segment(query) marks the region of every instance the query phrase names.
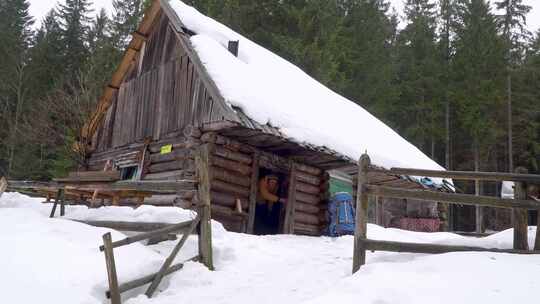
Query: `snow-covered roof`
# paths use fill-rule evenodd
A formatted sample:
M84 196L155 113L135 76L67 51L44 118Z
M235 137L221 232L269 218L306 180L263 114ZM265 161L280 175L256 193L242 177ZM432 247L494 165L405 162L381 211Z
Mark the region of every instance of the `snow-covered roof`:
M374 164L388 168L393 167L407 167L438 170L445 170L421 151L359 105L334 92L308 75L296 66L239 34L222 24L206 16L179 0L169 0L169 4L185 27L196 34L190 37L191 44L223 97L229 106L240 109L252 119L263 125L268 124L276 127L289 138L299 143L307 143L318 146L324 146L356 160L366 151ZM239 50L237 58L228 51L228 42L239 40Z

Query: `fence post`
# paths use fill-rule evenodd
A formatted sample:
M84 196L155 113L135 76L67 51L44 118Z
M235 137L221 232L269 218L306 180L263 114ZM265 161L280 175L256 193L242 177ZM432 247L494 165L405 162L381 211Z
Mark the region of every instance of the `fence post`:
M368 170L371 163L369 156L367 154L363 154L360 158L358 164L358 180L356 202L356 214L353 258L353 273L357 272L361 266L365 264L366 253L364 240L366 239L367 235L368 207L368 195L364 186L368 183Z
M513 241L513 248L521 250L528 250L528 210L521 208L513 208L512 212L514 228ZM526 187L525 183L521 182L515 182L514 195L514 199L519 199L523 200L527 199ZM527 168L519 167L514 171L519 174L527 174Z
M118 287L118 280L115 265L111 234L110 232L103 235L104 248L104 252L106 263L109 285L109 289L111 304L120 304L121 300L120 293Z
M202 263L211 270L214 270L213 263L211 229L211 188L210 184L212 179L211 168L211 162L212 148L211 144L205 144L200 147L195 159L198 181L199 206L198 211L200 213L199 236L199 253Z
M483 233L484 231L483 223L484 215L484 209L482 206L476 205L475 208L476 211L475 216L475 223L476 227L475 231L478 233ZM480 196L480 180L476 179L475 182L475 194L476 196Z

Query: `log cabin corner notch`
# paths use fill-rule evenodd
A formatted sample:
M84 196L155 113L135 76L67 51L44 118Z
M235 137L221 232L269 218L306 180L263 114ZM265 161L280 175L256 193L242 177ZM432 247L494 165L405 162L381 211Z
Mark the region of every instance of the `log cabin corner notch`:
M168 2L177 0L155 0L148 9L123 58L101 98L94 114L82 130L80 146L85 146L85 167L79 170L102 171L108 162L122 172L122 177L146 180L170 180L195 179L198 175L195 156L202 147L211 151L209 161L210 194L212 218L222 222L228 230L253 233L259 178L266 172L278 174L284 182L281 191L289 199L280 221L280 232L314 235L321 235L326 223L325 215L329 190L329 171L356 172L356 162L347 156L329 148L299 141L289 137L278 128L268 124L261 124L247 115L239 108L228 104L191 44L190 37L197 33L185 25ZM143 198L147 204L174 205L193 209L200 203L197 191L176 195L166 194ZM381 183L413 188L423 187L414 181L391 177L379 179Z

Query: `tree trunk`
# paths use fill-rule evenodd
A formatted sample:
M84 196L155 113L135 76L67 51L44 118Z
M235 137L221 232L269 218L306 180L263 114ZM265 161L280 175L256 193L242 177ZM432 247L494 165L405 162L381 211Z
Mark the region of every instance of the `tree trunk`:
M8 177L11 176L14 161L18 130L20 118L22 112L24 100L24 94L23 87L24 83L23 78L24 72L24 68L21 64L21 66L17 67L17 81L14 87L17 99L15 107L15 115L13 125L10 134L10 146L9 150L8 163L8 168L7 173Z
M483 209L482 207L477 205L476 208L476 232L478 233L482 233L483 231ZM475 171L479 172L480 168L479 151L479 145L478 140L479 139L475 138L474 143L474 161ZM481 194L480 187L480 182L479 180L475 180L475 195L478 196Z
M513 166L514 168L513 159L513 148L512 115L512 81L511 77L510 70L508 71L507 80L507 104L508 126L508 163L509 169L508 167L508 172L513 172Z

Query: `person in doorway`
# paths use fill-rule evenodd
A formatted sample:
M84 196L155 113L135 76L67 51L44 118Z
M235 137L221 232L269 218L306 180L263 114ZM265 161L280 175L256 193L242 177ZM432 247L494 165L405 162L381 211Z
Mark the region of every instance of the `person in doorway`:
M256 233L261 234L277 234L279 230L279 226L281 211L287 200L278 196L279 184L280 182L278 177L273 174L268 174L259 180L259 189L256 210Z

